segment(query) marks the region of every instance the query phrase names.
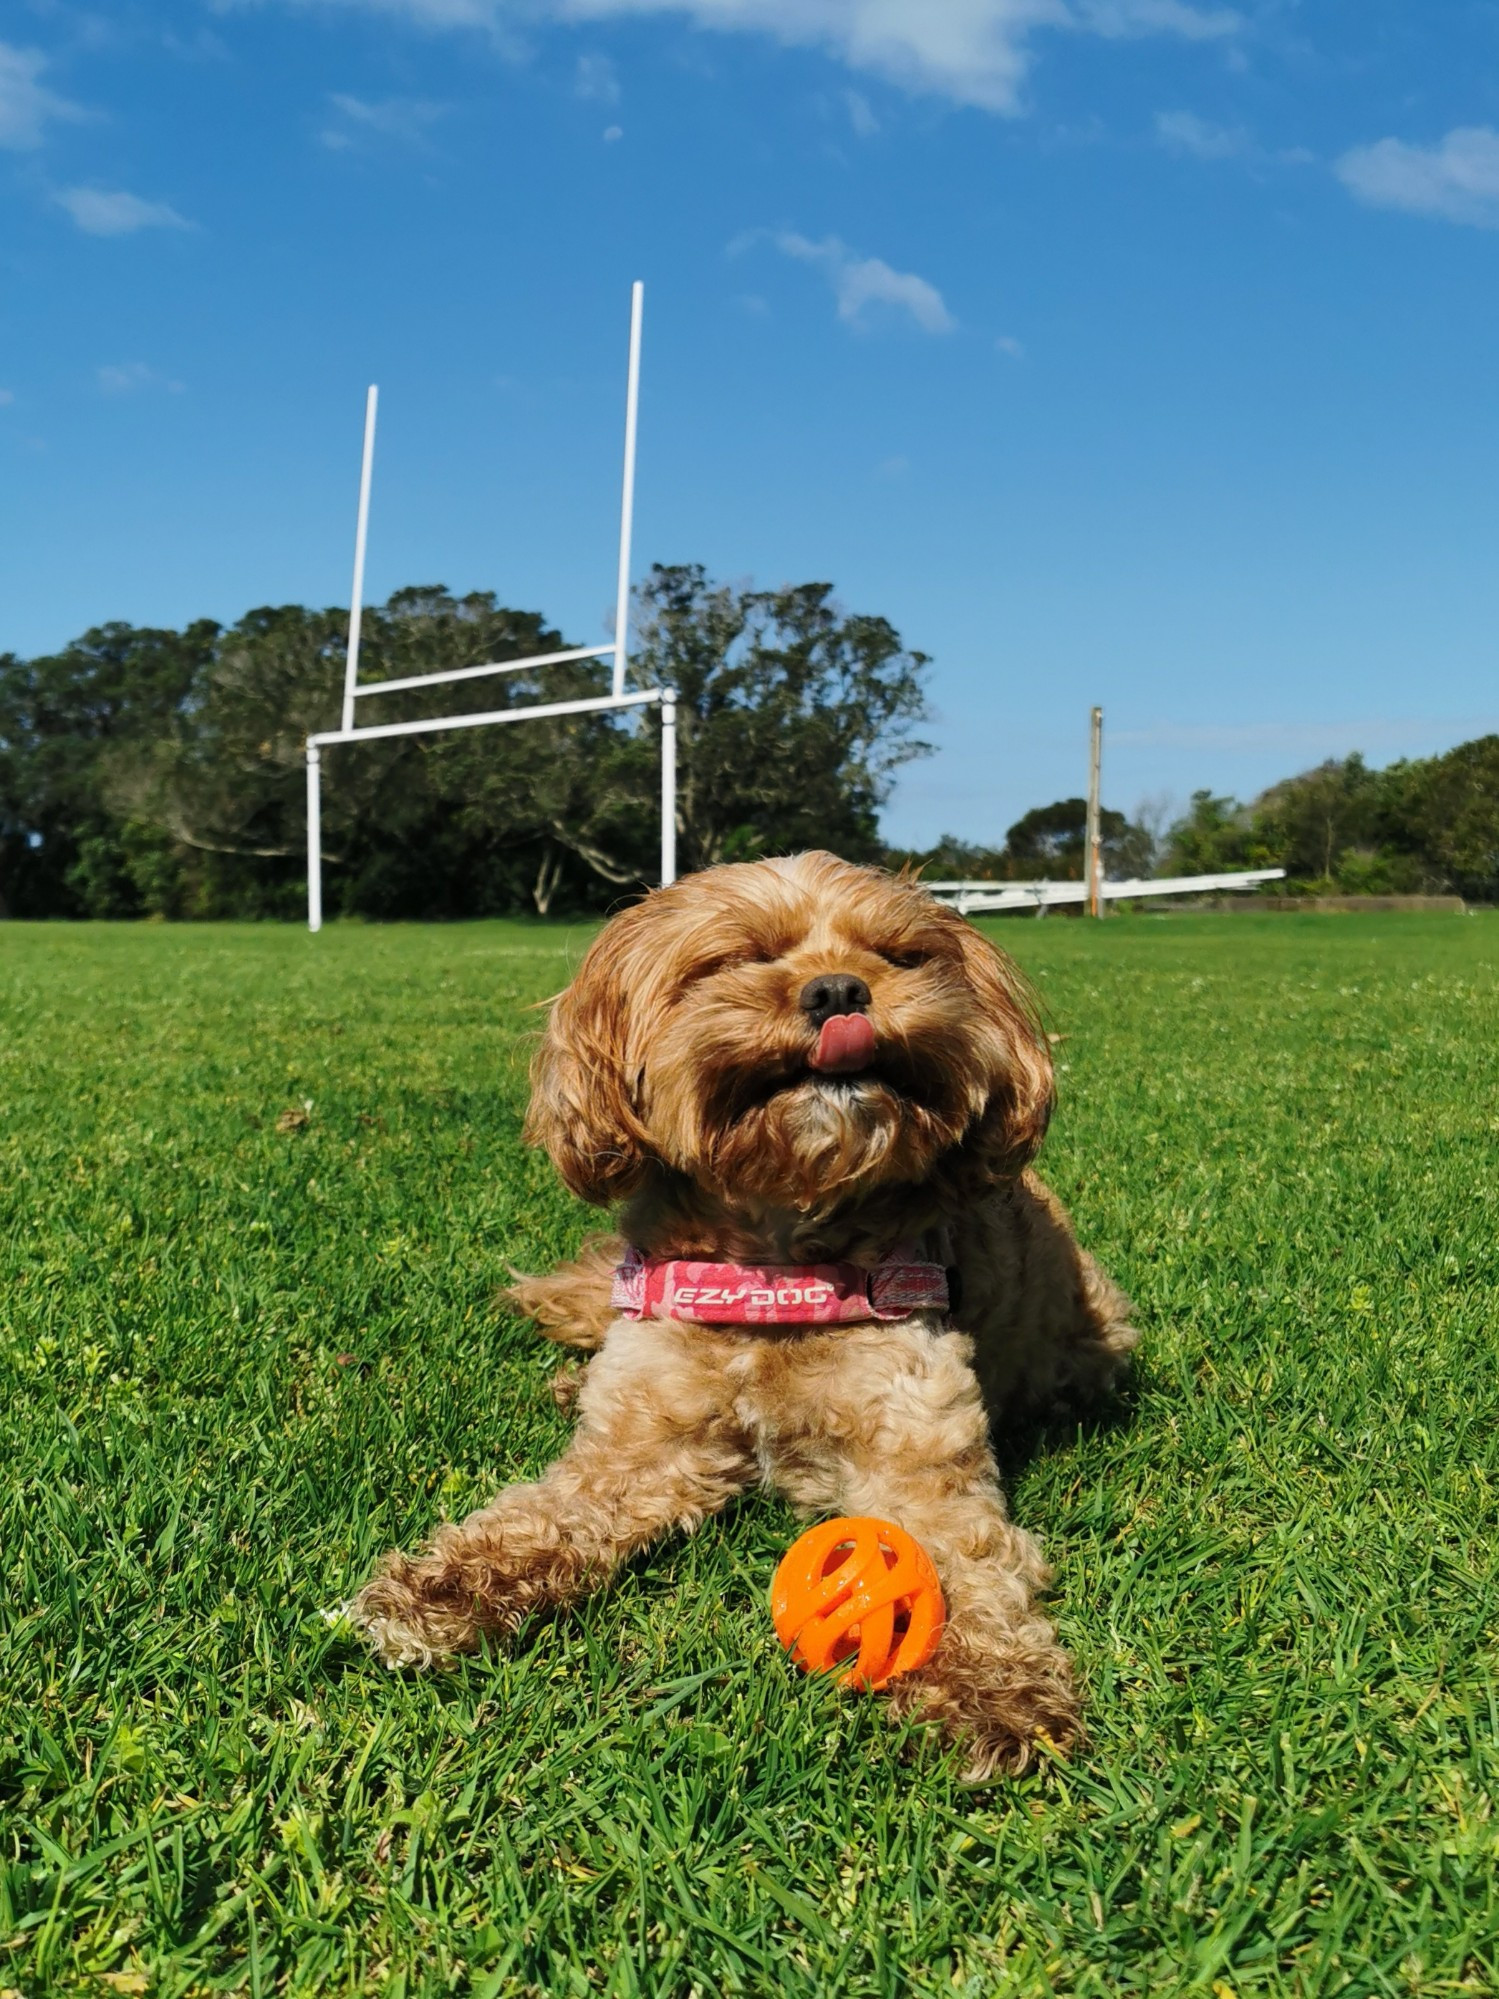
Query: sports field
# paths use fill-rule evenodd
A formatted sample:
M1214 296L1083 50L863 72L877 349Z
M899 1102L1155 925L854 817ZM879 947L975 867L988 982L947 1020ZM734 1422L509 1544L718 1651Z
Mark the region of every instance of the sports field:
M518 1141L531 1003L562 985L587 933L519 924L427 929L0 926L0 1992L762 1995L1491 1994L1499 1988L1499 1089L1499 917L1155 917L995 926L1040 985L1058 1041L1062 1100L1042 1167L1137 1305L1144 1355L1128 1405L1091 1430L1004 1442L1014 1506L1057 1563L1056 1617L1087 1685L1093 1739L1070 1763L978 1794L961 1790L930 1743L789 1668L771 1633L764 1596L793 1518L763 1498L637 1565L577 1618L531 1629L520 1652L424 1681L387 1677L321 1619L384 1549L542 1465L567 1434L546 1387L558 1354L493 1306L508 1261L538 1267L574 1245L588 1219Z

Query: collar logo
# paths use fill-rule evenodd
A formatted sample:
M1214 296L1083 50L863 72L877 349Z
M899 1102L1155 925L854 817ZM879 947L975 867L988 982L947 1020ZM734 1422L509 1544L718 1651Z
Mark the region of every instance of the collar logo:
M634 1319L673 1319L708 1325L839 1324L907 1319L919 1311L947 1312L951 1303L947 1273L941 1265L922 1262L902 1247L869 1269L845 1262L810 1265L756 1265L648 1257L632 1246L615 1270L612 1303L621 1316Z

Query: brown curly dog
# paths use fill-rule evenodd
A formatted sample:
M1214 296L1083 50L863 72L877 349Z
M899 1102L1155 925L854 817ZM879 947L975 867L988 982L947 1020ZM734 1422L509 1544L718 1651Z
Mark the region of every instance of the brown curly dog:
M374 1650L390 1666L428 1665L512 1634L525 1617L603 1584L621 1561L672 1527L690 1531L751 1483L771 1485L808 1513L872 1515L905 1527L935 1560L949 1617L931 1662L889 1686L894 1707L936 1721L958 1746L971 1779L1026 1766L1038 1741L1065 1747L1079 1725L1070 1664L1035 1600L1049 1575L1034 1538L1008 1520L985 1416L1040 1412L1097 1398L1117 1378L1136 1339L1125 1298L1075 1241L1065 1211L1028 1169L1046 1129L1054 1092L1049 1048L1017 970L967 923L912 881L812 854L711 869L653 893L606 925L555 1006L534 1066L528 1133L584 1201L622 1205L619 1231L550 1276L521 1280L515 1298L556 1340L594 1351L577 1392L578 1428L569 1449L537 1482L510 1485L415 1557L392 1553L349 1608ZM681 1259L704 1259L763 1283L837 1266L857 1282L837 1292L837 1323L699 1323L716 1315L611 1304L625 1243L637 1269L682 1273ZM929 1302L901 1317L857 1302L899 1256L954 1275L950 1310Z

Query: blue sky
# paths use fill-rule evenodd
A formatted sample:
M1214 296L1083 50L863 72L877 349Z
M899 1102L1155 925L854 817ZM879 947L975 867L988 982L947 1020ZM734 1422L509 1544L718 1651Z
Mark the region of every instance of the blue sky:
M0 13L0 648L41 651L108 617L160 623L346 597L364 384L383 393L367 594L437 580L543 610L578 644L604 638L612 598L628 281L647 283L637 554L769 583L830 578L850 608L884 613L933 660L934 757L909 771L886 818L893 838L997 837L1025 807L1083 787L1088 703L1106 706L1106 799L1121 808L1205 785L1243 795L1328 753L1423 754L1499 724L1499 12L1490 0L638 0L112 0L108 8L13 0Z

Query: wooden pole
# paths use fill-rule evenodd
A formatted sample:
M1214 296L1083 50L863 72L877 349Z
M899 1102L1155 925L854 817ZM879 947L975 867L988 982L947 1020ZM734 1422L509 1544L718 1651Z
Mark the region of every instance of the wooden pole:
M1085 844L1086 877L1088 886L1087 912L1094 917L1102 916L1103 906L1100 894L1101 871L1100 797L1102 717L1102 707L1094 705L1091 710L1089 784Z

